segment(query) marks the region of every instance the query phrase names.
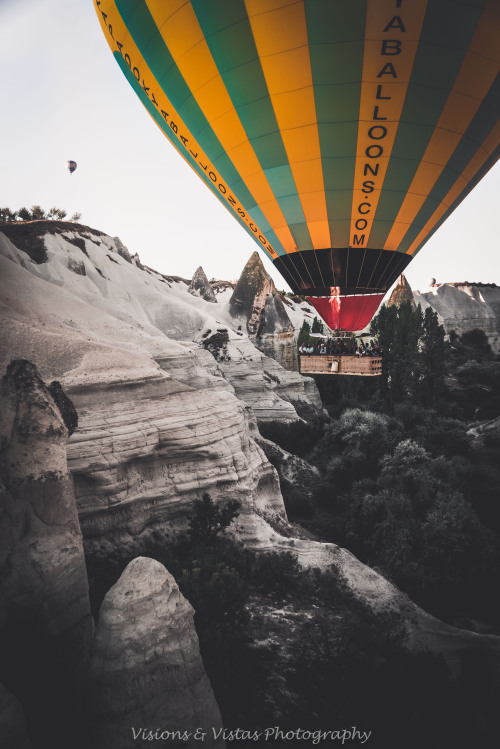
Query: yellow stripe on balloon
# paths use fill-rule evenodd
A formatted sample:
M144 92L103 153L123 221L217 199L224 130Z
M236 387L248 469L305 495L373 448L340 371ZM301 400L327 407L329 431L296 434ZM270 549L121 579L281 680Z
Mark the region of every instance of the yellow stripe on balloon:
M369 238L387 170L411 76L428 1L407 3L397 9L394 0L378 0L367 4L367 8L359 120L351 219L350 246L368 247Z
M296 243L289 229L285 218L270 186L238 116L207 44L191 3L183 0L145 0L148 8L180 72L219 141L268 221L287 253L297 251Z
M314 249L332 247L330 235L316 110L304 3L294 0L270 2L261 0L244 0L267 87L304 214Z
M384 246L384 249L394 250L398 248L406 233L462 138L500 70L500 17L497 13L485 12L480 19L453 86L426 150Z

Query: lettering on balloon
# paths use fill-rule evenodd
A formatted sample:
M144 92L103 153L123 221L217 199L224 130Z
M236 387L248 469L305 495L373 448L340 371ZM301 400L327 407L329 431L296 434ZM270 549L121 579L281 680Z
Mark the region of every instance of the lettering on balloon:
M384 105L385 101L391 101L393 97L386 82L398 80L398 62L404 51L404 39L392 36L405 34L407 30L403 14L398 13L391 15L381 22L380 34L391 34L380 38L380 64L374 77L381 82L369 88L373 96L369 109L372 113L371 119L359 126L365 128L363 152L365 159L361 169L357 170L356 175L357 182L354 186L355 192L359 190L363 197L353 203L351 246L366 247L370 230L369 224L373 219L373 213L376 208L376 201L371 202L366 197L381 190L386 169L380 169L386 149L385 141L390 134L392 144L398 123L390 120ZM394 9L400 9L404 0L395 0Z
M140 71L140 62L136 63L131 52L113 34L112 24L107 21L109 13L104 12L101 6L101 0L96 0L96 5L103 19L105 31L112 41L110 46L118 51L137 82L140 86L140 90L144 93L159 112L168 130L163 130L171 137L179 141L180 151L185 157L188 162L193 161L205 172L210 183L213 183L225 204L227 203L231 211L240 221L244 221L248 228L256 237L266 251L273 259L278 257L278 254L267 240L262 231L251 222L250 218L237 199L231 193L230 189L191 136L181 119L176 115L169 113L167 109L163 109L158 100L165 99L161 88L157 89L155 94L151 81L146 82Z

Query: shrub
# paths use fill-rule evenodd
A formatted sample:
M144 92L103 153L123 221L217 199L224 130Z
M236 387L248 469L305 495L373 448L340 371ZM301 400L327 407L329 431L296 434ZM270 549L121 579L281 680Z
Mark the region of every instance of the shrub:
M238 516L241 503L231 499L224 507L220 508L215 504L208 493L204 493L202 499L194 502L193 513L189 523L189 529L188 533L193 543L212 544L229 526L234 519Z

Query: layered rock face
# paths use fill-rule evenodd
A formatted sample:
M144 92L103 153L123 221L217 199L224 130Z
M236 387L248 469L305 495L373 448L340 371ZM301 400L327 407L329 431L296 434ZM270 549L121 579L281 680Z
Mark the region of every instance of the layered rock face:
M439 319L448 334L453 330L459 335L474 329L479 329L484 331L492 348L497 354L500 350L500 287L493 284L465 283L453 283L433 284L428 292L414 292L415 301L421 304L423 308L429 306L438 313Z
M238 398L250 406L258 422L279 420L284 421L293 421L309 411L313 414L321 413L323 409L322 403L314 379L301 376L298 372L286 370L272 357L265 356L252 345L248 339L232 336L221 355L216 356L217 369L232 386Z
M156 528L173 532L184 527L192 502L207 490L215 501L238 500L244 505L240 521L243 535L253 536L251 518L255 512L273 517L285 517L277 475L252 437L249 411L222 378L210 377L192 362L191 371L186 372L186 358L182 360L183 368L175 369L176 360L162 359L162 368L172 365L176 378L163 369L146 378L124 378L118 383L87 387L75 386L69 390L79 412L79 428L70 441L68 449L69 463L73 472L82 528L88 540L119 535L123 545L129 535L136 536ZM194 382L196 386L187 384L181 377Z
M101 607L92 663L90 687L94 732L93 749L124 749L135 746L150 746L149 732L161 734L166 743L190 747L199 745L200 740L193 737L198 728L205 732L203 746L224 747L224 742L213 739L213 733L222 727L221 716L202 662L193 621L193 609L180 592L173 578L160 563L142 556L131 561L118 581L107 594Z
M0 411L2 415L0 465L4 483L1 488L0 559L0 596L2 603L0 614L0 679L22 702L35 746L63 746L67 743L66 729L79 723L80 700L90 658L93 633L82 539L71 478L67 468L66 447L68 433L62 417L49 391L40 378L33 364L18 359L10 365L2 381L0 400Z
M258 253L254 252L247 263L239 279L229 303L229 311L232 317L246 324L246 329L251 340L263 353L275 359L284 367L291 370L297 370L297 354L293 326L271 278L267 274Z

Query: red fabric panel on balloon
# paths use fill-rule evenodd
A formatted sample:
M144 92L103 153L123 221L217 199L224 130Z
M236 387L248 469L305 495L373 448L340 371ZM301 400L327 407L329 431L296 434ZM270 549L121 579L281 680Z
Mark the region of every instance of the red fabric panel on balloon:
M336 296L326 297L307 297L308 301L312 304L321 317L332 330L360 331L372 320L385 294L374 294L372 295Z

